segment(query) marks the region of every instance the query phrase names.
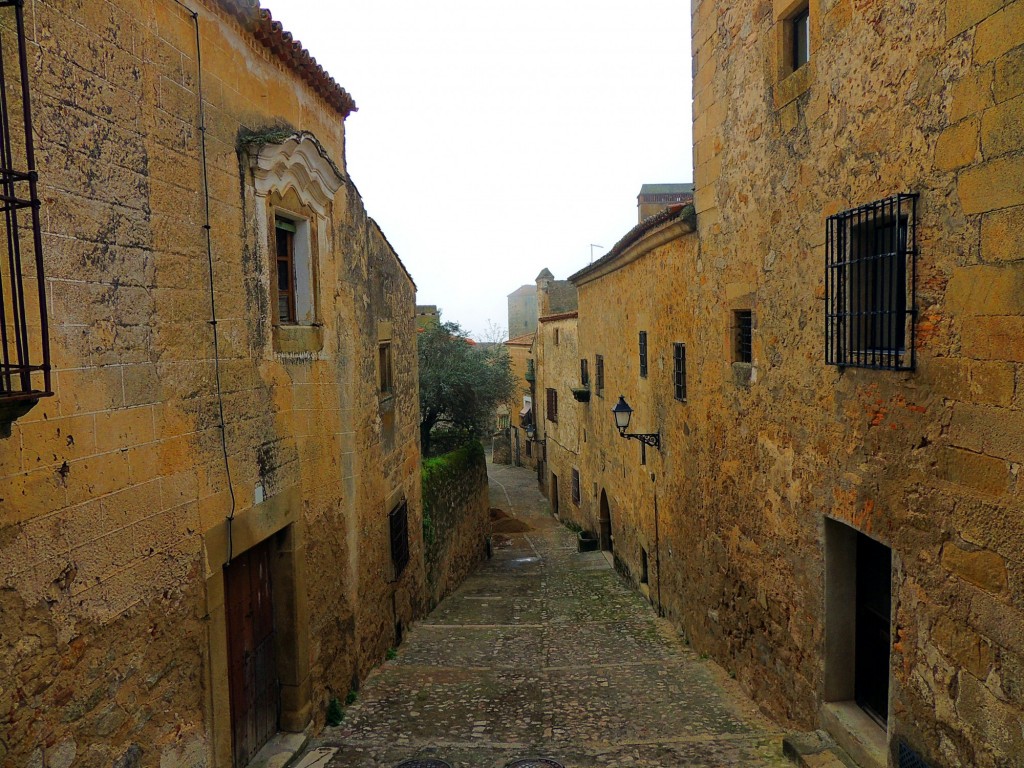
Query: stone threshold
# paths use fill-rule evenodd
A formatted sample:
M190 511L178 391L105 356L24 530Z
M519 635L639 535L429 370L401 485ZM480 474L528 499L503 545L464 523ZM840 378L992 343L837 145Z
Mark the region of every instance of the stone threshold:
M849 756L859 768L884 768L888 765L887 754L887 731L870 717L853 701L823 703L820 713L820 722L823 727Z
M261 748L245 768L285 768L299 755L306 746L312 734L310 724L303 732L286 732L280 731L276 734Z
M814 732L788 734L782 738L783 755L802 768L861 768L837 744L827 731L819 730Z

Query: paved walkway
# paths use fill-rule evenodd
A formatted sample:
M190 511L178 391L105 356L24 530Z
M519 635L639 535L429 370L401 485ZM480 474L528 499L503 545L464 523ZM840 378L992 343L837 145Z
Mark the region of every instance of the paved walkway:
M720 668L685 647L638 593L623 583L600 553L576 554L574 536L547 513L547 502L537 491L535 474L526 469L489 465L492 504L528 524L532 530L500 537L494 556L407 635L396 659L386 662L367 680L340 727L326 730L315 743L340 748L329 761L332 768L388 768L411 758L445 760L455 768L500 768L520 758L545 757L569 767L628 766L639 768L697 766L788 766L781 754L780 732L764 718Z

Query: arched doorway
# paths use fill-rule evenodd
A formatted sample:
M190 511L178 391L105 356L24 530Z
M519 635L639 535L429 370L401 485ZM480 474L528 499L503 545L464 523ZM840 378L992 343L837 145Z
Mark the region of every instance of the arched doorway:
M600 517L599 521L600 527L600 545L602 550L611 552L613 549L613 540L609 505L606 492L602 489L600 500Z

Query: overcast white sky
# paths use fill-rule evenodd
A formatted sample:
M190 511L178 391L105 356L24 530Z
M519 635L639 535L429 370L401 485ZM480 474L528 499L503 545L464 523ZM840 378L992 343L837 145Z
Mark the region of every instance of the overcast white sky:
M501 4L476 0L262 0L266 6L354 98L360 110L347 119L347 166L371 216L378 222L417 282L419 304L439 304L444 319L457 321L478 337L491 321L507 326L507 295L548 267L560 280L590 262L590 242L609 248L636 223L636 196L642 183L692 181L689 3L678 0L525 0Z

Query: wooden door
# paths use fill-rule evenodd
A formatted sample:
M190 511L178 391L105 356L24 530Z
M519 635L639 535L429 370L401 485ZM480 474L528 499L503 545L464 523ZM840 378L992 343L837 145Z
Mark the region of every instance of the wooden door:
M279 709L279 687L275 660L272 591L270 568L272 543L268 540L239 555L225 569L230 698L232 717L233 747L233 764L235 768L243 768L269 739L277 732Z
M857 549L855 670L855 698L857 703L882 726L886 727L888 712L889 668L891 645L890 617L891 607L891 549L865 536L859 535Z

